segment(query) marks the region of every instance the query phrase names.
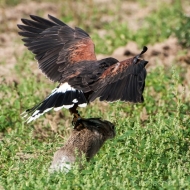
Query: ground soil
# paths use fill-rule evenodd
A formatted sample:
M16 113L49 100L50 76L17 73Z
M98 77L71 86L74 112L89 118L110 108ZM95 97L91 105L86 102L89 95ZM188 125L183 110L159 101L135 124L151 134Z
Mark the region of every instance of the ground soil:
M54 16L59 16L58 14L60 5L54 3L46 2L39 3L31 1L26 3L28 4L22 3L13 7L0 7L0 24L1 22L0 31L0 76L1 80L5 77L7 82L17 80L14 71L15 64L19 64L18 60L19 56L23 54L26 49L23 44L18 34L17 24L21 23L20 18L27 18L31 14L39 14L40 11L43 10L42 16L47 17L47 14L50 14ZM156 67L158 65L171 66L174 62L179 60L180 64L185 65L187 68L186 80L190 83L189 81L190 73L190 50L183 50L187 52L179 57L178 53L184 49L179 45L176 38L171 36L170 38L161 43L157 43L153 45L148 45L148 52L144 55L144 59L149 60L148 69ZM125 20L128 24L133 30L137 30L139 27L139 23L143 18L156 9L156 3L150 3L150 6L143 8L143 11L137 11L142 8L139 3L130 1L128 2L122 1L120 7L122 7L120 11L126 14L120 14L121 20ZM141 51L135 42L129 42L126 46L117 48L111 56L112 56L120 60L126 59L128 57L136 55ZM114 9L115 7L111 0L98 0L94 1L99 6L107 4L110 8ZM104 15L101 19L111 22L114 16L108 16ZM96 55L99 59L110 55ZM37 65L35 70L38 74L39 72ZM188 14L189 9L186 7L185 9ZM36 60L33 60L34 65L35 64ZM100 35L102 32L100 28ZM71 25L75 25L72 22Z

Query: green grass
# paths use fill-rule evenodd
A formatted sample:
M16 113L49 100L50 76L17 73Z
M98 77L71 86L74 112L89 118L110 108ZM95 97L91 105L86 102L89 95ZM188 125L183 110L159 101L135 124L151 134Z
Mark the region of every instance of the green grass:
M57 149L63 145L71 128L71 117L65 108L59 112L51 112L47 113L31 124L27 124L21 119L20 114L26 109L41 101L57 85L51 83L42 75L36 75L33 71L37 66L30 64L33 59L33 55L27 51L17 58L18 63L12 71L19 80L8 84L3 78L0 88L0 132L0 188L11 190L16 189L40 189L77 189L101 189L117 189L121 190L130 189L190 189L190 137L190 97L189 88L184 77L187 71L186 67L183 67L175 61L171 67L157 67L150 71L148 71L144 95L145 101L143 104L133 104L118 102L107 105L97 102L90 104L86 109L79 109L83 116L87 117L101 117L116 124L117 135L113 140L107 141L100 151L89 163L85 163L85 167L81 172L76 165L68 174L55 173L51 175L47 172L54 153ZM128 40L134 40L140 45L146 45L165 40L172 34L175 23L179 23L178 32L187 26L183 26L181 17L177 18L174 22L168 22L178 14L174 11L181 6L175 6L167 6L146 17L145 22L140 30L136 32L132 31L128 28L127 24L114 22L105 24L104 28L107 32L103 39L100 38L96 30L91 32L93 39L97 45L97 52L106 53L110 53L118 46L125 45ZM114 15L114 13L102 9L101 14L107 14ZM67 15L68 21L75 19L75 15ZM98 13L93 9L94 18L99 18ZM180 90L183 85L184 91ZM82 16L86 19L86 14ZM84 28L89 28L87 24ZM151 27L151 31L147 30Z
M189 113L190 107L189 101L180 93L176 90L178 85L182 82L183 78L180 77L180 73L185 72L178 67L173 67L169 71L163 68L158 68L148 73L147 82L145 93L145 103L136 105L118 102L111 104L101 112L100 107L96 106L88 106L82 114L86 117L94 117L101 116L106 119L116 123L117 137L113 140L107 142L93 160L85 164L85 170L79 171L76 167L67 174L57 174L49 175L47 171L54 153L58 147L62 146L63 140L61 136L65 136L68 126L64 127L64 122L57 120L58 131L56 132L49 127L43 125L43 120L48 120L43 118L31 124L27 125L21 120L19 114L21 109L23 109L21 102L26 105L29 104L27 99L29 92L24 90L24 86L29 84L29 80L23 81L16 86L6 86L6 92L13 92L11 97L6 96L0 101L7 113L0 113L7 119L3 122L7 125L3 134L2 134L0 146L1 151L0 164L0 180L5 189L108 189L186 189L190 188L190 175L189 171L190 163L189 139L190 131L189 127L190 123ZM6 98L11 100L7 109L5 104ZM31 96L31 102L38 101L37 97ZM31 91L35 89L37 85L31 85ZM38 131L36 126L40 126L41 131ZM42 135L43 130L46 136ZM45 88L43 86L36 89ZM17 100L17 103L11 103ZM16 95L20 92L20 96ZM146 113L142 111L146 109ZM64 109L63 112L68 112Z
M177 37L180 43L186 47L190 48L190 43L189 38L190 34L189 30L190 26L190 21L189 17L184 15L183 11L182 6L179 0L175 0L171 6L166 3L160 3L157 8L157 11L151 13L144 18L138 21L140 28L136 31L130 29L126 21L122 21L116 20L110 24L111 23L102 24L102 28L107 30L106 36L101 37L96 34L92 34L92 37L95 38L95 44L98 44L97 52L101 53L103 52L109 54L113 52L115 48L121 46L125 46L127 42L132 41L136 41L140 48L146 44L154 44L158 42L161 42L168 38L172 35Z

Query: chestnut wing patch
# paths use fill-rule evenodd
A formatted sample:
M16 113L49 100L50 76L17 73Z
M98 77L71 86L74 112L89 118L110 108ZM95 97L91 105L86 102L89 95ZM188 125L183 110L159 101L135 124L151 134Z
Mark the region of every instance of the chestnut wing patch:
M111 65L113 65L119 61L115 59L110 57L110 58L103 59L98 61L84 61L81 63L74 64L65 71L64 75L62 78L61 82L63 83L67 81L71 86L79 90L81 90L85 93L92 92L93 90L92 86L98 81L103 72L107 70Z
M62 82L67 82L73 87L84 92L89 94L88 99L89 102L93 101L97 98L100 98L101 101L116 101L118 100L134 102L143 102L143 93L145 85L146 71L145 67L148 62L137 58L141 55L148 49L145 47L142 52L138 55L134 57L120 62L112 57L108 58L97 61L84 61L81 63L74 64L67 70L62 78Z
M128 59L124 61L120 62L113 58L108 58L98 61L89 61L75 64L66 71L62 82L68 81L71 86L79 90L81 90L85 93L89 93L88 101L91 102L95 100L96 98L100 98L100 102L105 100L110 102L119 100L123 101L138 102L143 102L143 92L145 84L146 75L146 71L145 66L147 63L147 61L137 59L137 63L133 62L134 58Z
M38 60L39 67L46 76L50 79L55 82L60 81L65 70L72 64L86 60L97 60L94 51L94 45L90 37L86 32L79 28L74 29L70 27L61 21L49 15L48 16L50 20L47 20L37 16L31 15L31 20L26 19L22 19L23 25L18 25L18 27L21 31L18 33L25 38L21 39L25 42L25 46L33 53L37 56L34 57Z
M139 61L135 64L133 63L133 59L130 59L126 62L116 63L116 64L109 68L102 74L97 82L91 85L91 89L94 91L89 97L89 101L93 101L97 98L100 98L100 101L107 101L111 102L119 100L124 101L128 101L136 103L139 102L143 102L143 94L145 83L146 73L146 69L144 68L147 63L147 61L141 60L137 60Z

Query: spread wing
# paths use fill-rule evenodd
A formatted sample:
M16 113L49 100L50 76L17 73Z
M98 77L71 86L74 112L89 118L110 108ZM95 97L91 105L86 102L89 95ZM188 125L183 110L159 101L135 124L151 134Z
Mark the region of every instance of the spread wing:
M111 66L105 71L102 74L99 78L96 83L93 84L91 88L93 89L94 93L90 94L89 101L92 101L99 97L100 97L100 101L108 101L110 102L118 100L134 102L135 103L144 101L143 96L144 86L145 88L146 71L145 67L148 62L143 60L138 59L141 55L147 51L147 47L144 47L142 52L138 55L133 58L122 61L115 64Z
M144 47L143 51L138 55L133 58L128 59L120 62L113 58L104 59L89 65L93 65L93 68L84 70L82 71L74 78L69 79L68 82L69 84L78 89L82 90L87 93L87 92L91 92L88 98L88 101L93 101L97 98L100 98L100 101L108 101L110 102L119 100L123 101L138 102L143 102L143 91L145 86L146 72L145 66L149 62L139 59L139 58L143 53L147 51L147 47Z
M101 102L102 101L107 101L111 102L119 100L123 101L138 102L143 102L143 92L145 84L146 72L145 68L144 68L147 63L147 62L142 60L136 65L130 65L129 66L130 62L125 63L127 64L118 63L118 65L112 67L104 72L96 83L92 85L92 89L94 89L94 91L90 96L88 101L92 101L99 97ZM120 68L119 64L121 64Z
M21 39L25 42L25 46L37 56L34 57L38 60L39 67L46 76L50 79L55 82L60 81L66 69L71 65L85 60L89 61L90 60L97 60L94 51L94 45L90 37L86 32L79 28L75 27L75 29L70 27L61 21L54 17L49 15L48 16L50 20L47 20L37 16L31 15L31 20L25 19L21 19L24 25L18 25L18 28L22 31L18 33L25 38Z

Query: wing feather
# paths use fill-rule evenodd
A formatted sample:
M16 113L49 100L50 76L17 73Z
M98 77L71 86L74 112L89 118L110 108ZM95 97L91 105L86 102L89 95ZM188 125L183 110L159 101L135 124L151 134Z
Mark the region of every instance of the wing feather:
M34 15L30 15L31 20L27 19L20 19L24 25L17 25L20 30L19 34L25 38L21 39L25 42L25 45L31 52L35 54L35 57L38 61L39 67L46 76L55 82L60 81L65 72L70 65L87 60L97 60L94 51L94 45L90 37L86 32L81 29L76 27L75 30L53 16L49 15L48 16L50 20L45 19Z
M136 70L137 69L133 69L129 68L129 72L127 68L125 69L127 70L122 70L122 76L121 73L113 75L106 77L101 79L91 88L95 91L90 95L89 100L90 101L92 101L99 97L101 102L105 100L108 101L117 101L117 100L133 102L143 102L143 93L145 82L146 75L146 71L144 67L137 75ZM138 64L144 64L145 67L146 62L142 61L142 62ZM118 75L119 76L121 77L119 79ZM99 86L99 88L96 87ZM105 90L108 89L110 90Z
M91 85L90 86L93 92L89 97L89 101L92 101L99 97L101 102L102 101L118 101L116 100L135 102L143 102L144 98L143 97L143 93L145 85L146 73L145 65L149 62L142 60L139 59L140 56L147 51L147 47L144 47L142 52L138 55L133 58L128 59L114 64L109 67L104 71L102 73L100 77Z
M146 71L145 67L148 62L140 59L138 59L141 54L145 52L144 48L142 52L138 55L134 57L120 62L113 58L107 58L99 61L91 62L87 68L83 62L84 68L78 66L77 75L73 74L74 78L72 77L68 79L67 77L73 76L71 73L67 76L65 80L72 86L77 89L81 90L86 93L91 92L88 98L88 101L91 102L95 100L96 98L100 98L100 101L116 101L118 100L134 102L143 102L143 92L145 84L146 75Z

